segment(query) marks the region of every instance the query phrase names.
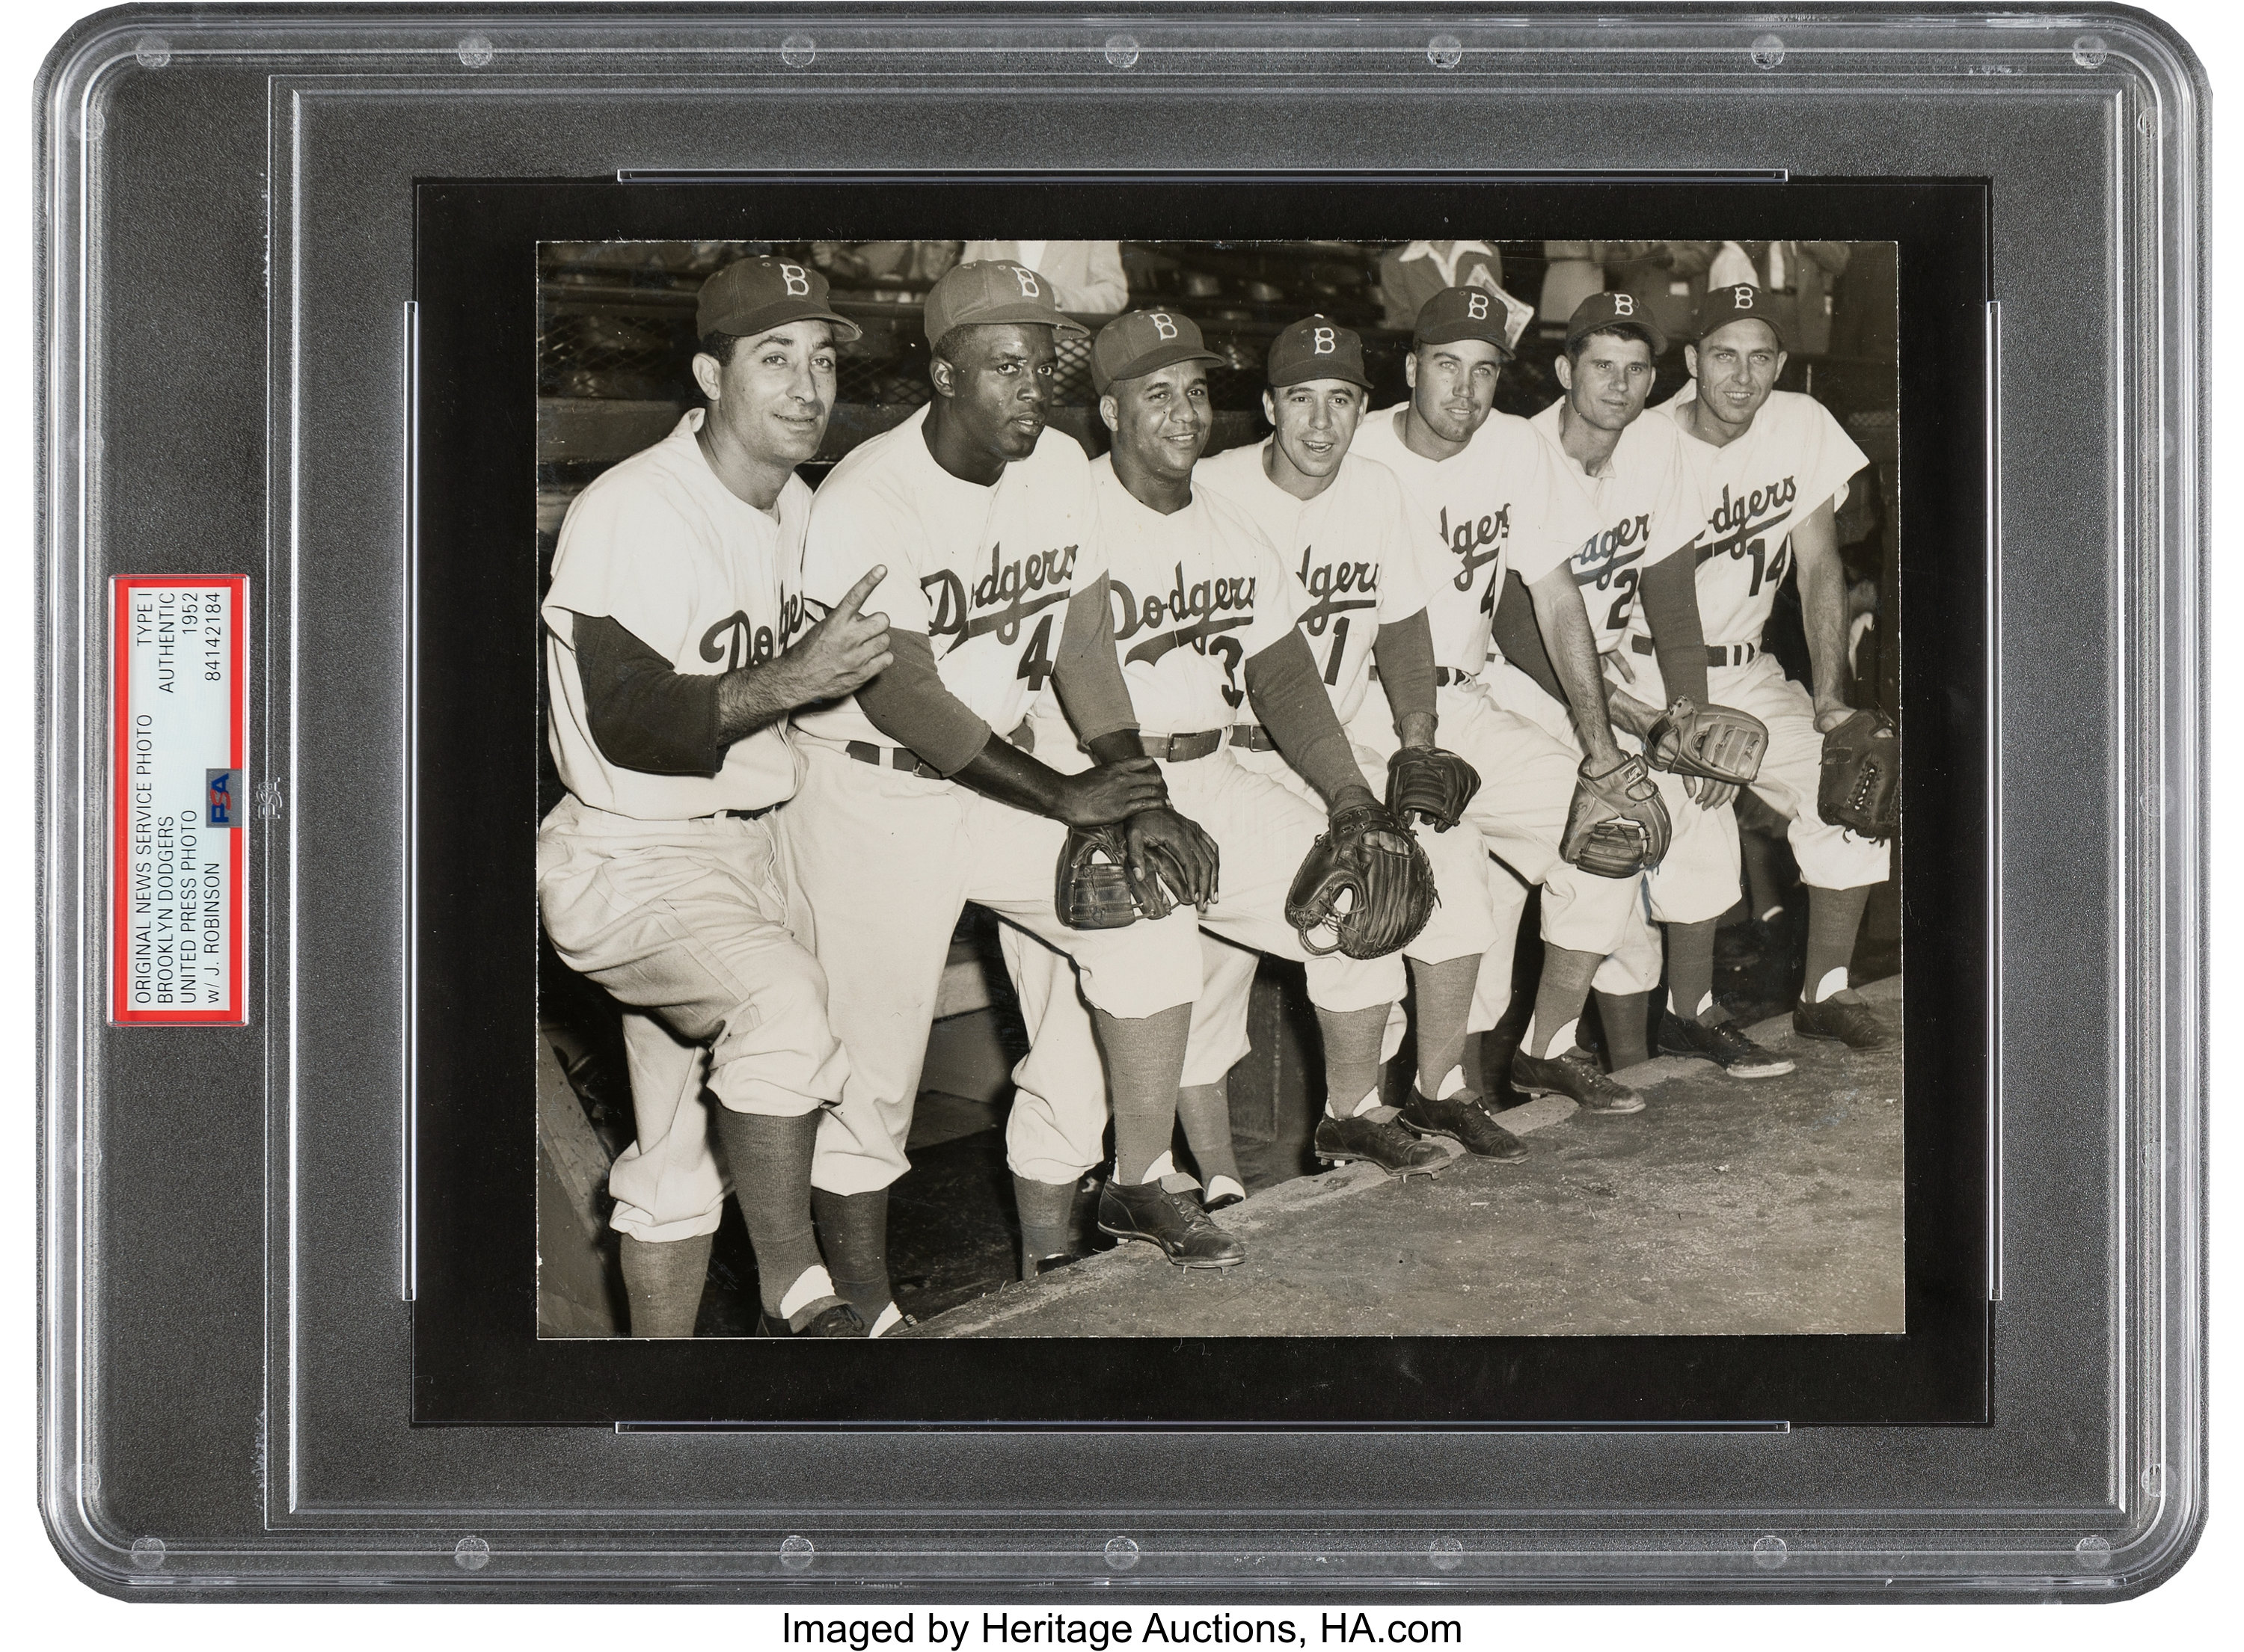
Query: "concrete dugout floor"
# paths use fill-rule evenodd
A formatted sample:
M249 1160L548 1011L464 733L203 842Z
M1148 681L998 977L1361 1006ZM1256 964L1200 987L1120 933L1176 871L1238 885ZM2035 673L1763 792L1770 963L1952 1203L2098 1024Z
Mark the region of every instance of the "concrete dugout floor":
M1754 1037L1798 1063L1792 1075L1733 1081L1706 1062L1659 1059L1621 1075L1646 1097L1646 1110L1622 1117L1583 1116L1564 1098L1545 1098L1499 1116L1531 1148L1525 1163L1500 1166L1459 1156L1436 1177L1397 1183L1364 1164L1273 1187L1215 1218L1247 1243L1247 1262L1221 1272L1175 1269L1142 1242L1091 1257L1034 1285L1011 1284L902 1332L918 1337L1696 1334L1878 1333L1904 1330L1901 1049L1867 1053L1795 1038L1783 1017L1752 1028ZM1897 975L1861 989L1897 1026L1902 996Z

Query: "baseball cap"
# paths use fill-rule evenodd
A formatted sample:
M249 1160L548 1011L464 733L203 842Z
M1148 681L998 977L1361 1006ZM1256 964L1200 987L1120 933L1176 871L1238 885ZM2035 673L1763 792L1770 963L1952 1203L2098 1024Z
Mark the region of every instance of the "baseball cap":
M1502 300L1484 287L1454 287L1443 289L1428 299L1419 311L1414 331L1414 346L1444 344L1469 338L1484 340L1497 345L1508 360L1516 354L1507 336L1508 313Z
M954 327L967 325L1017 323L1051 325L1062 335L1087 336L1089 329L1061 314L1049 280L1024 266L1010 260L984 260L956 265L937 280L926 297L923 317L926 336L932 345Z
M1701 339L1731 322L1742 320L1757 320L1770 327L1781 351L1791 347L1772 295L1751 285L1737 284L1710 287L1701 305L1698 317L1697 337Z
M1632 325L1646 334L1654 357L1666 350L1666 337L1653 319L1649 308L1628 293L1598 292L1587 295L1576 308L1569 320L1564 341L1568 347L1583 336L1603 328Z
M1093 341L1091 363L1094 388L1102 395L1115 381L1138 378L1180 361L1197 361L1220 363L1224 359L1206 348L1201 331L1190 318L1164 310L1132 312L1102 327Z
M1274 388L1323 379L1341 380L1369 390L1372 387L1365 367L1360 334L1318 314L1290 324L1275 337L1267 354L1267 381Z
M760 334L787 321L808 319L823 320L832 325L838 341L855 340L862 334L859 327L828 308L828 283L820 273L805 264L768 256L739 260L720 269L703 282L697 302L696 336L721 333L744 336Z

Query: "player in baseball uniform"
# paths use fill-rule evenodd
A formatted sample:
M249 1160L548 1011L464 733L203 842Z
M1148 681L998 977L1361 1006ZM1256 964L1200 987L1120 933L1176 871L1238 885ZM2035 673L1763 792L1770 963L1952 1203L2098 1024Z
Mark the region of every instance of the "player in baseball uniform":
M1322 1039L1328 1104L1316 1132L1317 1152L1332 1160L1367 1159L1396 1176L1438 1170L1446 1156L1400 1127L1377 1091L1382 1033L1406 981L1398 954L1368 960L1312 952L1284 915L1288 885L1333 812L1374 801L1299 623L1311 599L1277 550L1227 495L1195 484L1195 466L1213 425L1206 369L1214 357L1189 318L1159 310L1130 313L1103 328L1093 343L1092 367L1113 450L1096 463L1119 657L1145 726L1144 748L1159 759L1178 807L1211 833L1221 853L1220 892L1199 920L1218 941L1303 963ZM1008 1141L1016 1172L1069 1184L1099 1157L1105 1089L1062 959L1016 944L1010 956L1032 1046L1019 1069ZM1249 695L1269 735L1320 799L1242 763L1232 737ZM1244 1052L1243 1028L1210 1028L1197 1011L1185 1083L1210 1089ZM1167 1148L1143 1163L1122 1152L1119 1093L1114 1187L1176 1174ZM1065 738L1038 720L1037 750L1055 752ZM1140 1237L1111 1216L1103 1197L1099 1226L1119 1237Z
M1349 451L1388 468L1400 482L1423 537L1441 743L1469 761L1484 779L1465 817L1506 868L1491 868L1489 881L1496 940L1483 961L1468 1023L1463 1071L1480 1071L1478 1035L1499 1022L1510 999L1515 941L1529 887L1543 885L1545 962L1534 1016L1511 1079L1519 1089L1569 1095L1588 1113L1632 1113L1644 1103L1573 1045L1573 1031L1596 965L1627 933L1639 897L1635 881L1594 876L1565 862L1559 853L1578 770L1600 774L1626 760L1608 720L1595 640L1572 557L1599 533L1595 514L1528 421L1492 408L1499 373L1515 342L1505 309L1484 291L1464 287L1436 293L1420 311L1406 367L1409 399L1365 418ZM1584 733L1515 692L1527 711L1503 705L1489 682L1492 609L1508 575L1515 575ZM1393 751L1392 705L1360 711L1351 733L1378 754Z
M785 870L773 812L797 791L798 764L783 725L792 709L849 692L889 663L885 621L859 611L875 569L794 640L811 495L794 470L818 448L835 397L835 343L858 330L827 307L827 282L805 266L767 257L729 265L701 288L693 375L709 406L686 414L668 438L605 471L573 501L564 522L544 605L550 749L569 794L542 823L537 898L557 953L621 1001L637 1136L610 1173L633 1336L691 1337L727 1182L708 1143L713 1121L755 1251L767 1326L816 1336L865 1336L866 1323L835 1291L812 1229L809 1169L821 1114L842 1096L848 1065L827 1018L827 978L804 942L808 917Z
M1565 394L1529 422L1560 475L1592 513L1597 525L1571 556L1571 572L1584 596L1595 645L1614 678L1610 715L1626 739L1637 746L1676 697L1708 705L1707 654L1693 589L1692 550L1706 517L1697 469L1686 459L1673 421L1641 417L1665 339L1631 294L1602 292L1587 296L1573 313L1556 370ZM1666 927L1669 978L1679 1015L1690 1022L1672 1040L1743 1078L1781 1075L1793 1065L1748 1040L1712 999L1715 920L1736 900L1739 860L1734 788L1706 780L1655 772L1674 831L1666 858L1643 877L1645 913ZM1496 637L1511 668L1490 675L1498 698L1563 738L1571 732L1565 705L1521 596L1500 605ZM1611 1064L1619 1069L1646 1058L1646 982L1600 955L1582 984L1599 989ZM1565 927L1567 890L1545 890L1546 930ZM1633 625L1647 638L1645 651L1622 651ZM1641 924L1632 920L1605 949L1616 953Z
M1685 352L1693 379L1675 398L1652 411L1682 433L1682 452L1699 472L1708 510L1697 552L1696 592L1709 644L1709 691L1717 702L1750 711L1768 726L1770 741L1753 789L1789 822L1788 837L1810 896L1805 981L1793 1014L1795 1032L1868 1049L1888 1043L1892 1032L1849 986L1849 966L1869 889L1889 874L1889 846L1824 821L1816 809L1822 733L1849 718L1848 603L1833 519L1852 478L1869 462L1829 412L1810 396L1773 388L1786 363L1788 340L1759 288L1736 285L1712 289L1701 307L1698 342ZM1759 648L1779 585L1796 565L1815 684L1812 695ZM1646 645L1632 633L1626 657L1640 662ZM1657 704L1656 684L1626 691ZM1662 1042L1696 1047L1689 1029Z
M1389 469L1349 451L1371 389L1358 334L1321 315L1292 324L1271 345L1263 406L1273 435L1201 462L1193 482L1240 506L1281 554L1308 601L1298 622L1343 728L1383 697L1397 741L1415 747L1437 745L1436 669L1423 565L1423 528L1414 529L1412 506ZM1488 857L1478 832L1467 826L1440 832L1421 823L1415 833L1433 868L1440 902L1424 930L1405 948L1418 1011L1416 1087L1400 1121L1416 1132L1456 1140L1477 1156L1514 1162L1526 1149L1491 1117L1462 1068L1467 1024L1483 960L1496 941ZM1223 1049L1243 1054L1254 954L1210 941L1195 1024L1206 1022ZM1237 761L1308 796L1307 784L1278 751L1250 698L1230 734ZM1368 786L1386 787L1385 758L1365 745L1355 746L1355 758ZM1207 1154L1191 1130L1197 1109L1183 1109L1194 1154L1206 1168ZM1375 658L1386 694L1370 692ZM1228 1191L1208 1180L1210 1204Z
M1073 328L1036 272L1017 264L983 260L953 267L926 300L934 396L925 409L850 452L818 491L806 553L806 592L814 602L839 602L869 571L890 570L872 590L890 617L893 664L849 698L795 717L807 772L787 821L796 873L817 918L817 953L830 981L829 1017L850 1058L840 1102L822 1121L812 1177L821 1235L838 1285L879 1334L899 1321L884 1258L888 1186L909 1167L904 1149L945 954L963 902L976 901L1074 959L1114 1085L1119 1153L1138 1163L1167 1150L1200 958L1192 906L1211 897L1216 868L1213 845L1170 808L1159 766L1146 756L1109 630L1105 543L1090 466L1075 440L1046 426L1056 334ZM1077 931L1059 922L1053 892L1067 826L1125 822L1135 862L1164 875L1186 908L1119 928ZM1092 761L1065 775L1006 740L1049 678ZM1221 1251L1236 1244L1156 1183L1116 1196L1136 1224L1165 1244Z

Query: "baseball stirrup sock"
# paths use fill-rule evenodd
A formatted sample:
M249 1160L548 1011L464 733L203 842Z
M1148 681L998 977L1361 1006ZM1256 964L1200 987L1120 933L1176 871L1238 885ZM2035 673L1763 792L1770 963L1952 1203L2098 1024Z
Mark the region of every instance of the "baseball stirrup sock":
M1872 886L1833 890L1810 886L1804 997L1808 1002L1820 1002L1848 989L1847 974Z
M810 1177L820 1112L781 1116L747 1113L720 1105L713 1109L715 1129L756 1259L760 1302L767 1316L785 1318L782 1300L793 1284L824 1263L812 1224Z
M667 1242L642 1240L626 1233L622 1239L620 1259L629 1305L629 1335L637 1338L690 1338L693 1335L712 1248L711 1234Z
M811 1202L826 1262L836 1289L869 1323L884 1306L892 1305L885 1247L889 1195L887 1188L848 1196L813 1188Z
M1728 1017L1714 1006L1713 997L1713 948L1717 920L1709 920L1697 924L1670 923L1666 926L1671 1008L1679 1019L1694 1019L1710 1026Z
M1546 944L1542 974L1524 1045L1529 1056L1538 1059L1563 1054L1571 1046L1580 1015L1587 1001L1592 980L1602 959L1599 954Z
M1765 833L1749 829L1740 832L1740 849L1751 907L1765 924L1783 910L1783 898L1774 861L1775 851L1774 840Z
M1191 1005L1184 1003L1147 1017L1124 1019L1094 1008L1092 1016L1111 1074L1117 1177L1128 1186L1147 1180L1147 1166L1167 1151L1175 1131L1179 1084L1190 1025Z
M1179 1092L1178 1110L1184 1134L1201 1177L1213 1196L1218 1178L1227 1178L1236 1185L1240 1178L1233 1144L1226 1082L1220 1081L1213 1085L1185 1087Z
M1075 1180L1056 1185L1015 1174L1012 1179L1020 1230L1024 1275L1033 1275L1035 1262L1045 1258L1067 1254L1072 1250L1071 1221L1078 1185Z
M1350 1100L1373 1092L1375 1106L1380 1082L1379 1054L1390 1007L1382 1003L1362 1010L1339 1011L1318 1008L1315 1011L1322 1038L1328 1110L1339 1117L1352 1105Z
M1416 995L1417 1079L1420 1094L1437 1100L1436 1089L1462 1062L1466 1042L1466 1022L1471 1008L1481 963L1479 954L1430 965L1413 963L1409 971ZM1461 1079L1459 1088L1470 1088Z
M1595 994L1605 1035L1609 1068L1615 1072L1650 1059L1647 1040L1650 992L1619 994L1599 992Z

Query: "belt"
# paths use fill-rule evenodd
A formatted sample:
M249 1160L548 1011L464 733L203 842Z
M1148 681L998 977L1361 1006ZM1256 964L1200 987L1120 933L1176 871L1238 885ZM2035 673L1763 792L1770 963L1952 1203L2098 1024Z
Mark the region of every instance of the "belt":
M1758 646L1751 642L1721 645L1708 645L1706 650L1707 664L1711 667L1741 666L1751 662L1760 652ZM1631 650L1645 657L1656 653L1655 643L1650 637L1634 634L1628 640Z
M885 766L927 779L942 779L946 778L940 771L920 760L908 748L883 746L863 741L848 741L845 746L846 754L852 759L876 766Z
M1477 679L1477 673L1436 665L1434 674L1436 686L1451 686ZM1375 662L1369 668L1369 680L1376 682L1382 680L1380 670Z
M718 809L703 818L714 820L720 819L738 819L747 820L759 819L768 814L777 805L753 810L730 809Z
M1159 760L1175 762L1193 760L1209 756L1220 749L1224 740L1223 731L1206 731L1199 732L1164 736L1140 733L1139 738L1145 755Z
M1275 752L1279 747L1265 726L1254 723L1234 724L1229 732L1229 742L1233 746L1257 752Z

